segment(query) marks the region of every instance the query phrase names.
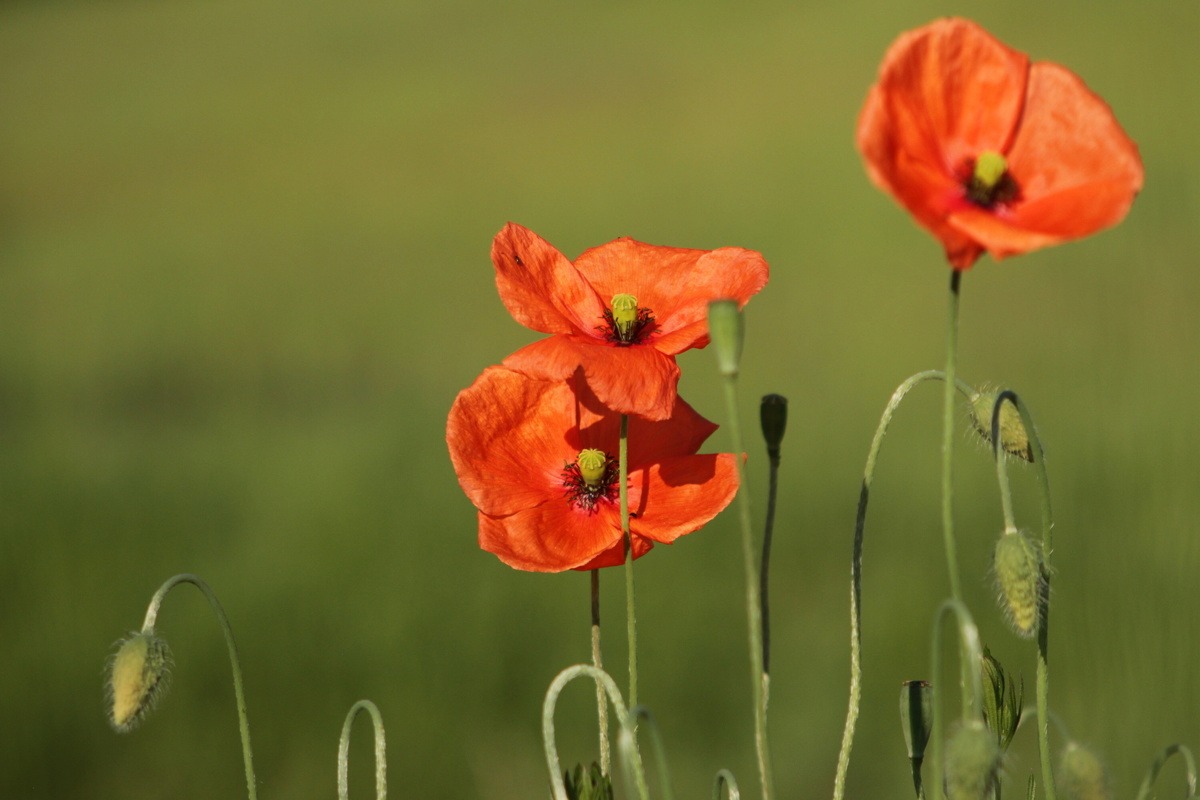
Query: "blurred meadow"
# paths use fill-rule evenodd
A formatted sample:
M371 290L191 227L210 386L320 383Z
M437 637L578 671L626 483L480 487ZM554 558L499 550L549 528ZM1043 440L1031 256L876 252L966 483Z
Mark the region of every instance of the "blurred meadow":
M177 571L204 576L228 610L241 652L262 798L332 797L338 731L353 700L372 697L385 715L393 797L506 799L547 797L540 733L541 695L556 672L588 657L588 576L517 573L476 548L474 511L457 486L443 438L451 400L486 367L538 335L514 323L495 294L490 239L508 219L532 228L570 256L621 235L668 246L757 248L773 266L770 285L749 305L741 393L745 429L756 432L758 396L775 391L791 399L772 572L773 666L770 724L779 797L829 797L847 697L849 569L855 503L868 444L889 393L910 373L942 366L947 270L938 244L868 182L852 141L857 112L893 37L943 14L970 15L1011 46L1070 67L1110 103L1146 161L1146 187L1123 225L1086 240L999 263L985 257L963 279L960 372L968 381L1013 387L1028 402L1046 442L1056 519L1051 704L1071 733L1107 759L1117 797L1132 797L1154 753L1175 740L1200 748L1200 158L1200 2L600 3L231 2L7 2L0 5L0 642L0 798L197 798L245 796L232 693L221 635L199 593L185 587L169 596L157 625L177 657L171 693L139 731L119 737L105 723L102 668L116 638L139 625L153 590ZM748 797L757 797L736 516L727 512L706 529L637 562L642 697L662 726L677 797L705 797L718 767L734 769ZM897 712L899 682L927 675L930 617L948 589L939 525L940 389L928 386L909 397L886 440L873 490L864 561L864 707L848 782L848 797L912 797ZM1033 694L1034 648L1010 635L994 606L988 559L1002 524L993 467L962 417L956 480L959 546L965 593L987 643ZM593 689L570 686L558 717L564 762L594 759ZM710 352L682 356L684 397L712 420L725 422ZM624 686L623 585L617 570L603 574L606 662ZM353 793L369 796L370 748L365 726L353 737ZM1020 520L1037 526L1033 471L1014 468ZM761 524L765 457L756 437L748 445L751 495ZM1029 727L1006 769L1019 784L1038 766ZM1182 771L1173 761L1160 779L1159 794L1182 796ZM708 449L730 449L722 429Z

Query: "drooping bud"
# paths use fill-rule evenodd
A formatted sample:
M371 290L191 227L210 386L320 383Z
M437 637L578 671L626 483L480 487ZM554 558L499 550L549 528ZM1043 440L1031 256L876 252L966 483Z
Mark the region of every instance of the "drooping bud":
M719 372L724 376L733 377L738 374L744 334L742 316L734 299L710 301L708 308L709 334L714 347Z
M903 682L900 697L900 713L904 738L909 759L918 761L924 758L925 749L932 730L933 722L932 702L933 698L932 685L927 681L916 680Z
M1009 528L1000 538L995 547L993 568L998 589L1000 605L1014 631L1023 638L1031 638L1037 629L1040 603L1045 589L1041 552L1040 548L1024 532Z
M585 449L578 454L576 462L581 476L587 486L596 486L601 482L606 472L608 459L603 451L596 449Z
M1032 464L1034 457L1031 442L1018 410L1012 402L1005 401L1000 408L999 421L999 435L1001 447L1007 452ZM970 401L972 423L979 434L990 446L992 442L992 421L994 408L999 392L990 391L973 394Z
M1015 734L1021 719L1023 700L1023 681L1014 682L997 659L985 647L982 655L983 699L984 721L995 736L999 747L1006 750Z
M1107 772L1103 764L1091 750L1075 742L1069 742L1063 752L1057 777L1058 788L1065 800L1111 800L1112 794Z
M122 640L110 663L108 690L110 724L117 732L132 731L165 692L169 683L169 671L172 661L166 642L150 632L134 633Z
M611 301L611 308L613 320L618 336L622 341L627 342L631 340L638 315L638 306L636 296L629 294L622 293L614 295Z
M773 459L779 459L781 444L785 432L787 420L787 398L777 394L769 394L762 397L760 407L760 420L762 432L767 445L768 455Z
M949 800L985 800L988 796L1000 765L1001 753L995 739L981 720L972 720L963 724L948 741L945 754L945 774L946 794Z
M585 771L582 764L577 764L574 770L564 771L564 787L569 800L613 800L613 789L610 778L603 774L598 764L593 762L590 768Z

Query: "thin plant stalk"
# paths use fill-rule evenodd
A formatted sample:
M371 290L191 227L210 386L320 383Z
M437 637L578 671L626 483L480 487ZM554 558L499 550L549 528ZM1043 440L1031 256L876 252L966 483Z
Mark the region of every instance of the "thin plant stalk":
M982 718L982 693L980 664L982 657L978 631L966 606L957 599L949 598L940 605L934 617L931 639L931 657L930 676L932 688L932 713L933 721L931 737L932 779L930 783L937 793L944 784L944 768L942 746L944 724L941 703L941 625L943 617L948 613L956 615L960 659L964 662L962 671L970 675L967 688L967 701L962 708L963 720Z
M1056 800L1049 742L1049 669L1048 658L1051 562L1053 547L1053 518L1044 449L1028 408L1014 392L1007 390L998 394L993 410L992 421L992 441L997 464L998 475L1006 525L1012 525L1011 499L1004 459L999 448L999 415L1003 402L1010 402L1016 407L1032 448L1034 466L1039 488L1042 531L1041 541L1042 571L1042 591L1038 599L1038 655L1036 681L1036 704L1038 715L1038 739L1044 789L1046 800Z
M745 472L740 454L744 452L738 414L736 383L736 374L725 374L723 382L730 433L739 483L738 500L739 521L742 532L743 561L746 584L747 608L756 747L763 800L772 800L773 787L766 727L762 655L762 610L760 606L759 584L755 563L749 497L745 489Z
M366 699L355 702L349 711L344 722L339 742L338 757L338 800L349 800L349 758L350 736L352 724L359 712L366 710L372 719L374 742L376 800L386 800L387 790L386 767L386 736L381 714L376 704Z
M856 725L860 710L862 674L861 663L861 605L862 555L867 511L871 484L873 480L876 463L884 437L896 411L907 394L917 385L927 380L945 380L945 373L935 370L927 370L909 377L894 391L883 412L871 443L864 470L856 516L851 572L851 678L848 709L835 776L833 800L844 800L845 784ZM960 392L969 398L973 393L973 388L960 380L954 384Z
M781 458L780 447L768 445L769 478L767 504L765 517L760 574L760 599L762 619L762 674L764 714L769 705L770 671L770 624L769 579L770 556L778 492L778 475Z
M662 800L674 800L673 790L671 784L666 756L660 729L649 709L644 706L635 706L630 709L630 714L639 731L643 729L641 723L645 723L645 727L648 731L655 757L655 767L659 775Z
M257 800L256 782L241 668L233 633L226 614L215 594L205 581L193 574L178 574L167 580L154 595L147 609L142 629L143 633L152 633L162 604L168 592L180 583L189 583L195 586L203 593L215 615L222 630L227 647L232 672L248 796L249 800Z
M1167 760L1173 755L1177 753L1184 759L1186 765L1187 797L1190 798L1196 796L1197 788L1197 773L1196 762L1190 749L1178 742L1165 748L1157 755L1141 785L1136 800L1146 800L1150 797L1151 789Z
M544 751L551 780L552 796L554 800L568 800L555 741L554 714L558 698L566 684L575 678L589 677L602 683L610 701L620 729L618 744L627 783L640 800L649 800L649 792L643 764L634 739L634 720L630 715L615 683L607 673L590 665L581 664L564 669L555 677L547 691L543 706L542 722Z
M601 652L600 599L600 569L594 569L590 571L591 645L592 665L599 670L603 669ZM608 777L610 771L611 757L608 727L608 709L603 684L597 679L596 687L597 715L601 773Z
M637 640L633 564L633 556L628 503L628 416L622 413L620 424L619 455L619 506L624 544L626 589L626 604L629 682L629 702L632 707L638 704Z

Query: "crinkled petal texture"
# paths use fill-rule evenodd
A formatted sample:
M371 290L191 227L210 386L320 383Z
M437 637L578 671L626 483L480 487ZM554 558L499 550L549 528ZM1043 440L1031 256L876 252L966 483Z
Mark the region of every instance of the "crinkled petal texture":
M765 286L770 268L758 252L730 247L710 251L656 246L624 238L587 250L573 263L530 230L510 222L494 239L492 253L499 293L513 317L531 329L555 335L522 349L505 360L504 365L538 378L561 379L582 368L585 381L604 403L618 412L659 420L670 416L680 373L673 357L684 350L708 344L707 305L715 299L735 299L740 307ZM612 342L604 315L616 294L630 294L654 317L654 331L628 345Z
M620 416L603 406L577 373L565 381L542 381L502 367L491 367L456 398L447 424L447 439L454 468L465 493L479 511L479 545L513 567L535 571L558 571L623 563L624 551L617 500L601 496L589 510L571 499L563 483L563 470L584 449L597 448L615 458L619 448ZM694 455L715 427L676 397L673 414L664 421L629 419L629 497L634 558L646 553L654 542L668 543L703 526L730 502L737 489L736 466L731 455Z
M985 249L998 259L1092 233L1121 220L1142 184L1142 165L1135 146L1116 121L1109 107L1069 71L1051 62L1030 65L1026 55L1005 46L972 21L946 18L902 35L888 51L859 118L857 140L871 180L894 197L942 242L952 267L968 269ZM1018 197L986 208L967 199L965 187L976 159L987 150L1005 155Z

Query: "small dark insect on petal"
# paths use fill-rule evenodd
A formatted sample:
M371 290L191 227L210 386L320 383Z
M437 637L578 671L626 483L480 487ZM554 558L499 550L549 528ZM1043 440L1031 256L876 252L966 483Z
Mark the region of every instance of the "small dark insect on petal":
M517 266L524 266L523 261L517 253L513 253L513 258Z

